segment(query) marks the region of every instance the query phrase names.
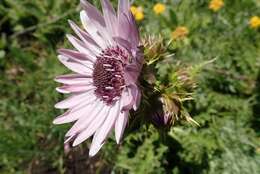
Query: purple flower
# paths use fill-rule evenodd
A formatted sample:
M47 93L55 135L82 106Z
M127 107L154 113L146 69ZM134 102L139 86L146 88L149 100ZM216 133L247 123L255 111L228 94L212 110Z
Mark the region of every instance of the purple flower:
M132 15L130 11L130 5L128 0L119 0L118 11L118 15L108 0L101 0L103 16L98 10L85 0L81 0L81 4L84 9L80 12L80 16L84 29L79 28L74 22L69 21L72 28L77 35L77 38L71 35L67 35L68 40L74 46L76 50L64 49L60 49L58 58L65 66L74 72L73 74L58 76L55 80L64 85L57 88L58 93L71 94L69 98L56 104L55 107L61 109L67 109L69 110L54 120L54 124L62 124L72 122L76 122L66 135L67 139L66 142L73 141L73 146L76 146L84 141L93 135L93 138L89 153L92 157L98 152L111 132L114 127L117 144L119 143L128 121L129 110L133 109L137 110L141 98L141 94L137 85L137 81L143 64L143 51L139 46L139 32Z

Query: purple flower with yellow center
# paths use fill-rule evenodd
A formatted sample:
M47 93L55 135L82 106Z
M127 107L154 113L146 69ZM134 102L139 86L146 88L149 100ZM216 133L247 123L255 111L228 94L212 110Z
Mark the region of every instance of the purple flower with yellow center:
M115 137L118 144L121 140L123 133L128 121L128 116L131 109L137 110L141 99L141 93L138 87L138 78L143 65L143 51L140 45L139 32L132 14L130 11L130 5L128 0L119 0L117 15L109 0L101 0L103 15L87 1L81 0L83 10L79 13L84 30L79 27L73 22L69 21L71 27L78 36L67 35L68 40L75 48L75 50L67 49L60 49L58 58L65 66L74 72L73 74L58 76L55 80L64 85L57 88L58 93L71 94L70 97L56 104L55 107L59 109L69 109L65 113L54 120L54 124L61 124L75 122L73 126L66 134L67 139L64 143L73 141L73 146L76 146L92 136L93 138L89 153L92 157L98 152L113 129L115 130Z

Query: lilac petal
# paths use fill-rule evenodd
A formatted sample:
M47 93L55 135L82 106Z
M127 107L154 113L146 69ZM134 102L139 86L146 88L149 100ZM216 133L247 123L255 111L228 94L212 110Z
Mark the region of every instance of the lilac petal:
M140 39L138 27L135 21L134 17L132 13L130 13L129 16L129 22L131 27L130 32L131 30L131 35L130 39L133 46L133 48L139 46Z
M64 85L64 86L56 88L57 91L61 93L67 94L74 93L79 93L84 92L95 89L96 88L92 85Z
M105 106L103 103L97 100L93 105L92 109L87 112L84 113L84 116L81 117L66 134L66 136L71 136L81 132L85 129L86 129L93 119L95 119L97 115L98 114L102 111Z
M139 108L141 101L141 92L138 88L137 91L137 93L135 101L136 101L133 107L133 108L135 111Z
M93 139L92 142L89 153L90 156L94 156L100 149L103 145L104 144L104 140L106 139L108 135L111 131L115 124L116 119L117 119L120 112L121 102L122 101L118 101L111 109L108 116L107 117L105 121L101 127L99 128L95 134Z
M71 62L79 63L79 64L84 66L89 70L87 72L91 74L92 74L94 68L94 64L91 62L87 60L88 61L82 61L78 59L73 58L75 57L69 57L65 56L63 57L69 58L67 59ZM64 55L60 55L62 56Z
M92 76L92 70L89 68L78 62L76 62L71 59L70 59L67 57L60 55L59 54L58 58L60 61L62 63L68 68L73 71L77 73L82 74L88 76Z
M69 110L60 116L58 116L58 117L54 119L53 123L56 124L62 124L69 123L75 121L79 119L83 116L84 116L85 113L88 106L92 104L92 103L97 99L93 97L94 98L87 100L89 101L82 104L80 104L80 105Z
M123 134L128 121L128 116L129 112L120 112L120 114L117 119L115 125L115 136L117 144L119 144L121 139L122 139Z
M84 24L82 20L82 22L85 29L91 35L92 33L92 38L97 42L99 40L95 40L97 36L98 37L100 37L96 39L101 39L106 45L106 47L110 46L114 44L111 33L108 30L108 28L101 25L95 21L90 19L83 10L81 13L81 19L84 20Z
M104 38L101 37L98 31L102 30L101 25L99 27L101 28L99 28L100 30L97 29L98 25L94 25L93 21L90 20L87 15L85 11L81 11L80 14L81 21L83 25L85 30L88 32L95 41L102 49L106 49L109 45L104 39Z
M67 138L64 142L64 144L66 144L73 140L74 137L75 139L75 136L71 136Z
M74 74L72 75L64 75L56 77L54 80L57 82L69 85L77 84L86 85L92 84L93 82L92 78L87 78L89 77L81 75L77 74Z
M101 106L99 101L98 103L98 99L97 101L92 103L92 105L91 103L87 112L83 113L82 114L81 118L76 121L75 123L66 134L65 136L68 137L77 135L83 131L83 130L89 125L85 123L87 122L83 122L87 119L89 120L89 117L93 117L97 115L96 114L100 112L103 107L102 104Z
M135 102L134 100L134 96L132 94L130 89L128 87L127 90L122 93L123 104L122 111L130 111L128 110L132 109L133 106Z
M86 61L80 60L76 58L62 55L57 55L63 57L65 59L66 57L68 61L72 62L77 63L84 66L88 69L90 70L88 72L92 74L92 72L94 68L94 64L91 62L87 60Z
M56 87L56 91L63 94L69 94L71 93L65 90L63 90L63 89L58 87L57 89Z
M137 108L137 104L138 100L137 102L139 96L139 92L138 87L134 84L133 84L129 86L129 91L130 89L131 95L132 95L134 100L133 108L136 112Z
M109 1L110 0L101 0L102 8L105 21L106 25L107 28L112 36L115 36L117 32L117 27L118 29L117 24L118 24L117 21L117 17L115 11L113 7Z
M131 32L131 28L128 18L126 14L121 14L120 16L118 28L117 31L118 29L118 37L120 37L125 40L130 41L131 37L130 39L131 35L130 37ZM131 44L131 49L132 47L132 42Z
M66 35L71 44L81 53L83 53L89 56L91 56L91 58L95 58L96 56L93 51L86 47L84 43L73 36L69 34Z
M135 52L135 59L136 65L139 69L140 72L142 68L144 63L144 55L143 48L138 48Z
M123 39L127 40L131 43L131 47L136 50L139 45L140 38L139 37L139 32L133 16L132 13L128 12L130 13L121 13L120 15L118 29L118 36L123 38Z
M131 45L133 49L137 49L140 40L139 31L132 13L131 14L130 9L129 2L124 2L124 0L121 0L123 1L119 3L119 8L118 17L119 21L118 30L118 36L129 41L132 45ZM121 4L122 2L122 6Z
M109 109L106 105L96 116L94 120L91 121L91 122L85 130L84 130L78 135L73 144L73 146L76 146L80 144L94 134L96 131L103 123L107 117Z
M124 39L119 37L113 37L113 38L118 44L124 48L131 54L131 43Z
M94 92L90 90L90 91L78 94L73 95L66 99L60 102L55 105L55 108L61 109L65 109L73 107L78 105L85 101L89 102L90 103L94 101L92 100L94 97Z
M59 48L58 53L66 57L68 57L74 60L77 59L80 61L85 62L93 62L91 63L95 62L96 58L96 57L91 56L87 56L86 54L78 52L79 51L76 51L68 49L60 49Z
M80 1L83 8L84 9L91 20L95 20L96 21L101 25L105 27L105 22L103 17L99 11L91 4L87 1L86 0L82 0Z
M118 6L118 36L123 38L124 39L129 39L130 29L129 23L127 19L127 17L128 19L131 12L130 11L130 4L128 0L120 0Z
M105 142L100 144L96 144L92 145L93 144L93 140L90 148L89 155L91 157L95 156L105 143Z
M126 80L126 85L136 84L135 83L137 82L139 74L140 74L140 71L136 65L130 64L132 65L128 65L125 69L125 72L124 76Z
M119 0L118 7L118 14L120 19L120 14L124 14L125 13L126 14L130 12L130 5L129 0Z
M132 84L127 87L127 91L124 91L122 94L122 98L124 99L123 108L122 110L125 111L127 111L133 108L136 111L138 109L140 102L141 98L141 94L137 86L135 85L137 84Z
M93 41L89 35L78 27L73 21L69 20L69 23L71 27L74 31L85 44L85 47L90 49L92 51L97 55L99 55L101 51L100 47Z

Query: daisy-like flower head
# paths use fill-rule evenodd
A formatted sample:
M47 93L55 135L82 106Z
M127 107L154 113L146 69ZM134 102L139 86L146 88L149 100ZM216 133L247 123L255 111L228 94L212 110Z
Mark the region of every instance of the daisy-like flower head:
M58 76L55 80L64 85L56 89L59 93L72 94L69 98L56 104L55 107L61 109L67 109L69 110L54 120L54 124L61 124L75 122L73 126L66 134L67 139L65 143L73 140L73 146L76 146L92 136L93 138L89 153L93 157L101 148L111 131L115 128L115 137L118 144L121 139L128 120L129 111L132 109L137 110L141 98L141 94L138 85L138 79L143 63L143 51L139 43L139 33L133 16L130 10L130 5L128 0L119 0L117 15L109 0L101 0L103 15L87 1L81 0L81 4L84 9L79 13L84 30L79 27L73 22L69 21L72 28L78 37L67 35L68 40L74 46L76 50L64 49L60 49L58 58L65 66L74 72L73 74Z

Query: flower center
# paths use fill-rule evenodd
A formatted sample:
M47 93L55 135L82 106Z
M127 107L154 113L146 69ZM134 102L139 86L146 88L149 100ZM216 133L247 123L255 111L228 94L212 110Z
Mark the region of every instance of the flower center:
M106 103L107 105L111 105L120 98L123 90L125 86L124 71L125 62L128 60L129 56L127 52L120 48L121 47L116 46L116 47L107 48L106 50L102 51L102 52L97 58L97 60L94 66L93 77L94 85L96 88L95 92L96 96Z

